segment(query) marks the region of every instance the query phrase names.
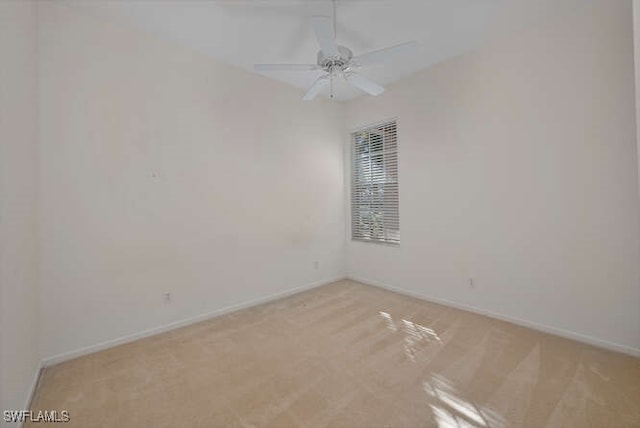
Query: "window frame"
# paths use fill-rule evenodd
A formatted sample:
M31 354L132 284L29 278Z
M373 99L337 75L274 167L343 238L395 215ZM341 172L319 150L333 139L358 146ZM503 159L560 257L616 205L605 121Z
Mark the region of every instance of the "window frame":
M401 242L400 225L400 197L399 144L399 121L397 117L394 117L356 128L351 130L349 135L350 163L350 190L349 211L350 215L349 222L351 241L369 243L373 243L386 246L399 247ZM381 184L394 183L396 187L396 193L395 212L392 204L391 209L396 218L397 229L390 229L384 226L384 219L383 222L384 238L380 238L363 236L357 236L357 232L362 230L354 228L355 220L355 214L363 212L354 209L357 204L354 194L357 185L356 166L356 134L366 131L374 131L390 125L395 125L395 145L391 155L395 157L395 163L391 169L395 168L395 181L385 181ZM385 143L383 138L380 154L387 163L386 156L389 152L384 147ZM386 236L389 230L396 230L397 239L390 239ZM384 202L382 208L385 209Z

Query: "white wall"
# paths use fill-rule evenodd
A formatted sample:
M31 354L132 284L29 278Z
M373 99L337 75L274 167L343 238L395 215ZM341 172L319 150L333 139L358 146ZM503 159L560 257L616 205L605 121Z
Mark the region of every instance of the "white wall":
M28 2L0 2L0 344L0 409L24 409L39 368L37 298L37 184L36 175L37 156L36 59L36 16L33 3Z
M308 284L344 276L343 108L324 99L302 104L300 91L116 24L98 20L52 2L39 4L41 187L41 296L43 356L49 357ZM172 304L162 303L165 291L173 294Z
M639 190L640 188L640 0L633 0L633 23L634 45L635 85L635 90L636 98L635 96L636 116L636 140L637 146L638 174Z
M590 1L569 16L563 16L485 46L476 51L448 61L392 86L382 97L357 99L347 105L347 125L351 128L398 116L399 136L401 244L400 248L355 242L348 242L349 276L400 288L427 297L445 300L569 334L629 352L640 352L639 210L636 151L631 1ZM472 275L477 289L471 289L466 280Z

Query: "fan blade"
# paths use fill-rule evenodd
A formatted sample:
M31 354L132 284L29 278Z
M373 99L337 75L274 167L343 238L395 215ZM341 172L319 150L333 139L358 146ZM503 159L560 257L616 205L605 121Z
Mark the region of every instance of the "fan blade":
M305 64L254 64L254 71L314 71L319 69L319 65Z
M328 75L325 75L318 78L307 91L303 98L304 101L309 101L315 98L326 84L327 84L329 79Z
M360 66L366 66L384 62L398 55L409 53L417 47L417 43L414 41L407 42L390 47L371 52L358 56L352 60Z
M335 40L332 21L330 17L315 16L313 19L313 23L314 31L320 47L323 53L327 57L334 57L339 56L338 46Z
M358 88L371 95L376 96L382 94L384 91L384 87L361 75L355 73L351 73L346 76L346 78L349 82Z

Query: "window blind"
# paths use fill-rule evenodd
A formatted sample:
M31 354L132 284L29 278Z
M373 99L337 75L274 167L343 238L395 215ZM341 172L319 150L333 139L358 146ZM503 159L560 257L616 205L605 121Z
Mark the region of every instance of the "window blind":
M394 121L357 131L352 134L352 175L351 198L351 221L352 239L357 240L395 244L400 243L399 217L398 151L397 144L397 123Z

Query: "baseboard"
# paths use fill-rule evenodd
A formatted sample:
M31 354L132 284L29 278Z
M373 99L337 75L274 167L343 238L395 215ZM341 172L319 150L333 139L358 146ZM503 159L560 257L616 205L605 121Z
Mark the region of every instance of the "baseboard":
M43 367L42 362L39 362L26 397L24 403L25 401L25 407L22 409L26 410L31 409L31 405L35 395L40 379ZM21 425L20 424L21 428L24 424L24 420Z
M65 361L113 347L147 337L159 334L182 327L227 314L239 310L266 303L296 294L320 286L345 279L344 275L334 277L318 281L283 291L264 296L256 299L229 306L188 318L136 333L124 336L67 352L44 358L41 365L45 367L60 363Z
M543 332L566 338L609 350L626 354L636 357L640 357L640 349L607 341L579 333L547 325L510 316L469 305L429 296L386 284L378 281L352 275L348 275L348 279L368 285L374 286L419 299L467 311L486 316Z

